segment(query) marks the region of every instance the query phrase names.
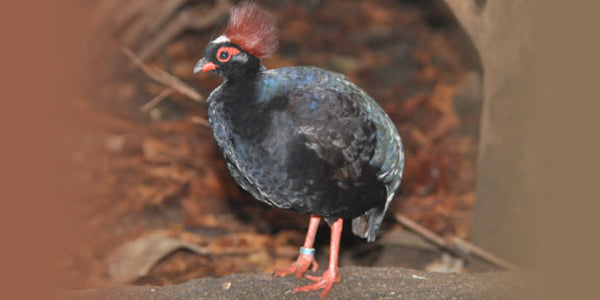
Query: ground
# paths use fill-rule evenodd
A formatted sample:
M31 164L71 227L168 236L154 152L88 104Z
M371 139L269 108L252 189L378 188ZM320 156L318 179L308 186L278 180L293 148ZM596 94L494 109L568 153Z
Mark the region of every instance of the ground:
M350 267L341 270L344 280L333 288L327 299L392 299L435 300L450 299L473 300L485 299L494 300L533 299L537 292L531 288L534 280L530 273L499 272L471 275L430 273L392 268L366 268ZM308 294L290 294L291 290L297 285L305 282L293 277L274 279L269 275L235 274L220 278L208 278L191 280L183 284L163 287L152 286L115 288L105 290L70 293L69 299L76 300L115 299L130 300L146 299L318 299L319 292L312 292Z

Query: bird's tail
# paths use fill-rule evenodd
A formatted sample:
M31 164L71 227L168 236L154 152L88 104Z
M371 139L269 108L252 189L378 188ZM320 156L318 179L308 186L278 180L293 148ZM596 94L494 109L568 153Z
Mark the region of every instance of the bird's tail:
M362 215L353 219L352 224L352 230L354 234L362 238L366 238L368 242L373 242L376 238L386 211L385 207L374 207L367 211Z

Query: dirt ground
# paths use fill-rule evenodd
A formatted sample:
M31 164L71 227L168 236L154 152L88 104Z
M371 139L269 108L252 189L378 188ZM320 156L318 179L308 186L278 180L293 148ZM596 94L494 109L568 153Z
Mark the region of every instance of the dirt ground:
M416 300L447 299L477 300L482 299L498 300L505 299L537 299L536 290L531 288L535 279L528 273L498 272L470 275L431 273L391 268L369 268L349 267L341 270L344 280L333 288L327 299L412 299ZM268 275L235 274L220 278L208 278L192 280L180 285L161 287L152 286L136 287L124 287L95 291L88 291L68 294L72 300L117 299L130 300L139 299L306 299L318 299L319 292L312 292L308 294L294 294L290 292L295 286L306 283L296 278L281 278L274 280Z
M295 259L308 223L308 217L262 205L234 184L205 122L206 105L175 93L154 106L143 106L167 88L136 69L120 50L123 35L114 34L102 47L101 55L91 58L98 70L98 81L73 102L71 113L78 125L63 140L73 166L59 172L70 184L64 189L76 208L75 226L77 232L56 264L68 289L101 288L125 284L158 285L181 283L195 278L218 277L241 272L267 272L290 263ZM397 126L405 144L407 163L403 182L388 215L400 212L440 234L468 239L474 198L475 162L481 94L478 58L465 36L444 7L429 1L369 1L291 1L257 1L278 17L280 49L263 63L269 68L297 65L313 65L343 73L373 96L383 106ZM342 240L341 266L399 266L427 270L448 269L448 263L440 263L440 252L407 235L402 227L390 217L384 223L381 237L375 244L368 244L345 230ZM204 30L187 30L168 42L146 61L147 65L167 71L191 86L205 97L220 83L220 78L210 74L192 75L192 69L208 40L223 29L223 19ZM326 262L329 232L322 226L317 237L317 253L322 265ZM210 1L190 1L182 7L210 8ZM348 272L346 285L358 279ZM462 264L451 271L467 272Z

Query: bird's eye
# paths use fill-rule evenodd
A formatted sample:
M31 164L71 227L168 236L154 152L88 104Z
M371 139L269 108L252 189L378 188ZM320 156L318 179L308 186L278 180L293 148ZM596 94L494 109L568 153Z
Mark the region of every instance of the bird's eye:
M216 56L218 61L223 63L229 61L231 58L231 56L240 53L240 51L234 47L221 47L217 52Z
M227 60L229 57L229 52L227 51L222 51L219 55L219 59L222 60Z

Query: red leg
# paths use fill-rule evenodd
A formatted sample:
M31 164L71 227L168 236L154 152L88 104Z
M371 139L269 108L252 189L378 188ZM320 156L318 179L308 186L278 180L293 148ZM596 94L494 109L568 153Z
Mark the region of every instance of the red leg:
M304 292L323 289L321 296L321 298L326 297L335 282L339 282L341 280L341 276L337 270L339 247L343 223L343 219L338 219L331 227L330 256L328 269L320 276L314 276L306 275L305 277L310 280L315 282L314 284L295 288L293 292Z
M287 267L278 269L273 272L276 277L281 277L286 276L292 274L296 274L297 277L301 278L304 272L306 272L312 263L312 272L316 271L318 268L318 264L313 255L307 254L300 254L295 262L291 265ZM303 247L308 249L312 249L314 241L318 227L321 217L315 215L311 215L309 226Z

